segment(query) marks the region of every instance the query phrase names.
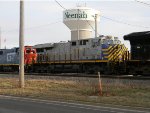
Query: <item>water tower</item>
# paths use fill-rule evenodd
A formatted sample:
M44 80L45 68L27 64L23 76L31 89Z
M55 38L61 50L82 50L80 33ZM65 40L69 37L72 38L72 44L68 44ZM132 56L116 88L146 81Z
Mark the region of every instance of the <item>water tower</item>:
M97 32L97 22L101 21L100 20L100 12L96 10L86 7L77 7L73 9L68 9L63 11L63 22L71 31L71 40L76 40L87 39L92 37L92 30L95 29L96 29ZM97 36L97 33L96 34Z

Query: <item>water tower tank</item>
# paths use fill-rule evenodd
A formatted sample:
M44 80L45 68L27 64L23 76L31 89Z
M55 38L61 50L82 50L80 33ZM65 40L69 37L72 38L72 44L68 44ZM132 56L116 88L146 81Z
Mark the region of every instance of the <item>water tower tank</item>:
M63 22L71 31L71 40L74 40L87 39L92 37L92 30L95 29L95 15L97 18L97 22L101 21L100 20L100 12L96 10L86 7L77 7L73 9L68 9L63 11Z

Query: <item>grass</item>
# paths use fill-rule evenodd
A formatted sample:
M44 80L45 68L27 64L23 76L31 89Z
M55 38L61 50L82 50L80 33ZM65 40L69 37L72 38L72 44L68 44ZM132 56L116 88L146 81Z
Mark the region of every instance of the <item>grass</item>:
M101 103L110 104L131 106L138 107L145 107L150 108L150 87L145 87L144 85L138 84L133 84L133 83L129 81L124 83L119 81L119 80L111 82L109 81L102 81L103 95L101 96L99 95L98 82L98 81L88 79L83 81L81 80L64 80L36 79L29 79L25 81L25 88L21 89L18 86L18 79L14 78L0 78L0 94L3 95L11 95L15 96L28 97L44 99L51 99L55 100L62 99L67 101L70 100L86 102L97 103Z

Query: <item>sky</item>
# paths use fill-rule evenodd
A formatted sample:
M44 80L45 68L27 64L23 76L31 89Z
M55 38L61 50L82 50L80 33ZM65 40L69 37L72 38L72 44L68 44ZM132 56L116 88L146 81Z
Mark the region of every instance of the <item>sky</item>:
M109 0L110 1L104 0L57 0L61 5L67 9L76 7L77 4L86 4L86 6L100 11L100 21L98 24L98 33L101 35L111 35L117 37L130 49L129 42L123 40L123 36L133 32L146 31L150 31L150 5L147 5L139 2L135 0L123 0L125 1ZM25 5L24 9L25 11L24 17L25 15L25 30L24 35L25 41L25 45L33 45L47 43L65 41L67 41L71 39L71 35L70 31L63 23L63 11L64 9L58 5L55 1L56 0L24 0ZM18 47L19 45L19 1L9 0L0 0L0 23L2 43L2 48L7 48ZM140 1L145 3L150 4L150 1ZM94 38L94 33L93 36Z

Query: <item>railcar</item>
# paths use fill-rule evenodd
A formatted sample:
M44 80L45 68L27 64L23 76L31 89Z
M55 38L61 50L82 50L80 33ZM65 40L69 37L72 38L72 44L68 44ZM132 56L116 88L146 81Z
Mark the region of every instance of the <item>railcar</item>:
M9 71L18 72L19 70L19 48L17 47L15 47L11 49L0 49L0 72L11 72ZM36 55L36 50L31 47L33 46L25 46L24 49L24 59L25 67L29 67L29 65L34 64L32 63L36 62L37 54Z

